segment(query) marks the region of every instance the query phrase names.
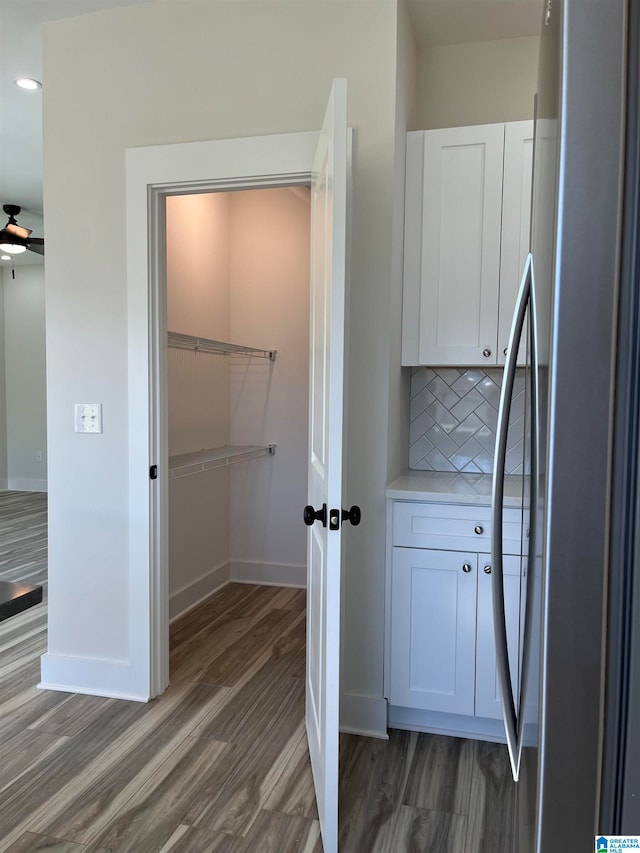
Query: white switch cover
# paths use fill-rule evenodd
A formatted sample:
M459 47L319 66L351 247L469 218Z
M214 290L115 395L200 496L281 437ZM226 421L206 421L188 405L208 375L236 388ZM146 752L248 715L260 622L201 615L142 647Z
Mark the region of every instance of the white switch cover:
M75 433L102 433L102 403L94 403L92 404L75 404Z

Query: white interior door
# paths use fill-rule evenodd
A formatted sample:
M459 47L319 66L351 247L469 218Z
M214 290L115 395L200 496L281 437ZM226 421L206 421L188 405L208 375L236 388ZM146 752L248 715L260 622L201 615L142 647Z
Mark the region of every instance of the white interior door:
M312 172L310 367L310 420L307 524L311 521L308 534L307 561L308 615L307 623L306 726L324 849L325 853L336 853L338 826L338 765L341 532L344 341L346 249L347 148L346 80L334 80ZM308 516L312 506L316 520Z

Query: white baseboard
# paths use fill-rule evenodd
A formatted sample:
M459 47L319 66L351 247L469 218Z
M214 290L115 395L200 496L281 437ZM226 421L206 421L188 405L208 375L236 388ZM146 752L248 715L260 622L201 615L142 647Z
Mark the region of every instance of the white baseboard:
M389 705L389 727L399 729L437 734L502 743L506 742L503 721L493 719L420 710Z
M171 622L191 609L230 581L230 563L225 563L208 572L189 584L170 594L169 605L169 618Z
M143 702L149 701L149 695L142 695L134 689L132 683L134 675L131 665L127 662L99 659L81 658L47 653L41 656L41 680L38 685L39 689L85 694Z
M384 739L388 739L387 724L387 701L381 697L374 697L356 694L342 693L340 699L340 731L353 734Z
M48 483L46 479L21 478L15 477L10 477L7 482L8 482L7 489L13 491L22 491L43 492L47 492Z
M230 560L230 577L232 581L268 585L275 585L306 588L306 565L293 565L258 562Z

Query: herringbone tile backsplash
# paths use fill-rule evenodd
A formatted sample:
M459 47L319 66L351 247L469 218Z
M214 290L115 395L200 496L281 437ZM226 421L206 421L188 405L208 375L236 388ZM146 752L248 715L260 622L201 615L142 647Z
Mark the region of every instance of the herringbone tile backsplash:
M409 468L418 470L453 471L477 473L492 473L498 409L502 376L502 368L484 369L433 368L421 367L412 369L411 385ZM510 474L522 474L523 431L525 398L524 391L524 371L517 369L510 417L505 470Z

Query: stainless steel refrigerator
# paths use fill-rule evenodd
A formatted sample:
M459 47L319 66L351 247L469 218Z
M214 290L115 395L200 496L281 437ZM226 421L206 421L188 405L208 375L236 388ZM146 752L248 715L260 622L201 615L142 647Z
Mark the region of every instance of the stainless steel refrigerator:
M514 778L514 850L523 853L577 853L594 849L594 835L640 833L640 651L635 651L640 609L638 447L640 408L640 322L638 274L638 169L636 164L639 58L637 0L546 0L541 7L541 40L535 131L530 254L523 277L504 377L494 479L493 582L496 645L506 730ZM528 342L527 407L523 466L521 608L521 649L519 678L508 670L501 581L501 507L505 433L520 330Z

